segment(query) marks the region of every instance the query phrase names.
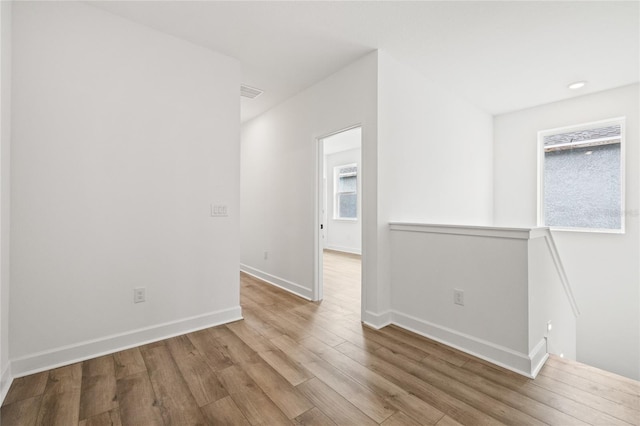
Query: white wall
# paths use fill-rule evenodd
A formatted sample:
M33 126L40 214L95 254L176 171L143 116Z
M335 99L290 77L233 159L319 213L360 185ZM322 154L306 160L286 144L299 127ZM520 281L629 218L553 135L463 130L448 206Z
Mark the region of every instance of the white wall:
M305 297L312 298L314 277L316 195L317 163L317 139L336 131L356 125L362 125L363 187L363 215L365 233L375 234L376 222L376 189L377 121L376 108L377 52L368 55L260 116L244 124L242 128L241 168L241 263L244 270ZM363 241L363 254L372 258L371 267L375 269L376 241L365 237ZM363 281L375 287L376 273L368 273L365 266ZM268 258L264 260L264 251L268 251Z
M380 179L384 184L385 203L381 207L392 221L458 224L488 224L492 222L493 208L492 117L464 100L454 95L434 82L385 54L380 54L379 100L380 132L379 137Z
M533 348L546 336L546 351L572 360L576 360L576 321L578 313L575 304L575 296L573 292L573 287L563 274L564 268L554 243L551 231L545 231L545 237L529 240L528 265L529 347ZM551 330L548 330L548 322L551 322Z
M494 204L495 224L503 226L535 226L537 206L536 192L537 178L536 149L538 131L622 116L626 116L626 231L625 235L573 232L554 232L555 239L569 279L573 286L581 314L577 322L577 360L636 379L640 379L640 280L640 231L638 219L640 189L639 174L640 151L639 128L639 85L633 85L494 117L495 142L494 146L495 162Z
M14 3L13 40L13 71L10 334L12 367L19 374L130 345L228 321L240 317L239 298L239 101L240 65L234 60L80 3L70 2ZM210 203L228 204L229 217L210 218ZM146 303L133 304L133 287L146 287Z
M10 229L9 225L10 203L10 148L11 126L11 18L12 2L0 2L0 31L1 35L0 58L0 175L0 401L2 401L7 392L11 381L9 363L9 308L10 274L9 253Z
M348 164L356 164L359 174L361 169L361 149L351 149L325 156L327 191L327 203L326 207L327 215L327 219L325 223L325 248L335 250L357 254L361 254L361 243L362 239L361 226L362 209L361 196L361 187L362 179L358 175L357 184L357 220L344 220L334 219L335 198L333 193L335 180L334 172L334 168Z
M489 224L492 216L492 117L442 88L413 69L397 61L384 52L379 53L378 113L379 117L378 168L377 238L380 249L377 261L377 271L379 283L375 297L382 302L378 307L379 318L368 318L371 325L382 326L389 322L388 315L382 314L390 309L389 301L391 296L389 221L403 222Z
M519 229L466 226L393 223L391 232L392 254L392 303L391 322L529 377L535 377L547 357L547 351L575 356L575 317L571 305L574 301L561 271L555 262L557 258L551 236L547 229ZM454 302L454 290L463 290L463 306ZM547 332L547 321L552 321L553 329L551 333Z
M425 231L392 231L393 269L392 309L404 316L418 318L434 326L522 353L528 355L527 280L527 238L501 237L499 231L485 238L471 234L449 234L433 231L427 226ZM453 289L464 290L465 306L454 305ZM504 266L497 268L498 263Z
M390 256L389 223L391 219L449 222L488 223L492 216L492 120L490 116L442 89L412 69L399 63L382 51L366 57L243 126L242 147L242 262L245 270L306 297L312 297L314 246L313 239L315 151L314 138L357 124L363 124L362 161L363 189L363 320L376 327L388 323L390 306ZM264 250L269 252L268 259L264 259Z

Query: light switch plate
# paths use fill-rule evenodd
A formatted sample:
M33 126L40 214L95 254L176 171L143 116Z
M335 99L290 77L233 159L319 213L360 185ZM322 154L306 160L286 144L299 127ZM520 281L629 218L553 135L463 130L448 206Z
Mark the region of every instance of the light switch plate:
M211 216L214 217L224 217L228 216L228 209L227 205L223 204L212 204L211 207Z

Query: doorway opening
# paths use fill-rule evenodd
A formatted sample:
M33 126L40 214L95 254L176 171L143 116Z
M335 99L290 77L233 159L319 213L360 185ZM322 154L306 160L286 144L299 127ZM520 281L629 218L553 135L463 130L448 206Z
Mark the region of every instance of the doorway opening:
M318 140L318 157L317 222L316 235L317 247L315 300L324 300L346 314L361 316L362 260L362 175L361 171L362 159L362 130L359 125L323 137Z

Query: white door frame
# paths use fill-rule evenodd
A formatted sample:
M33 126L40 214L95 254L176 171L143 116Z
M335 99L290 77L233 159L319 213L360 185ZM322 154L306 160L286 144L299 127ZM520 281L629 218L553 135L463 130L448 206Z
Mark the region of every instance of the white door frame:
M314 216L314 279L312 297L313 302L323 300L323 242L321 226L327 226L322 222L323 218L322 211L324 204L324 140L337 134L357 128L362 128L362 124L357 124L326 134L315 139L316 147L316 190ZM363 222L362 218L364 209L361 209L360 226L362 227ZM362 136L361 138L361 151L362 149ZM363 175L358 171L359 175Z

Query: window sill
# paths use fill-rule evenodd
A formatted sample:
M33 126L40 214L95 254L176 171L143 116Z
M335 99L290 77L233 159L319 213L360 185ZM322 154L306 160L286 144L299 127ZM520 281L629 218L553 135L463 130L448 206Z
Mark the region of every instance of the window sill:
M331 220L335 221L346 222L357 222L358 220L358 218L334 218Z
M626 234L625 229L601 229L579 228L571 228L553 227L549 227L550 230L554 232L582 233L589 234L615 234L622 235Z

